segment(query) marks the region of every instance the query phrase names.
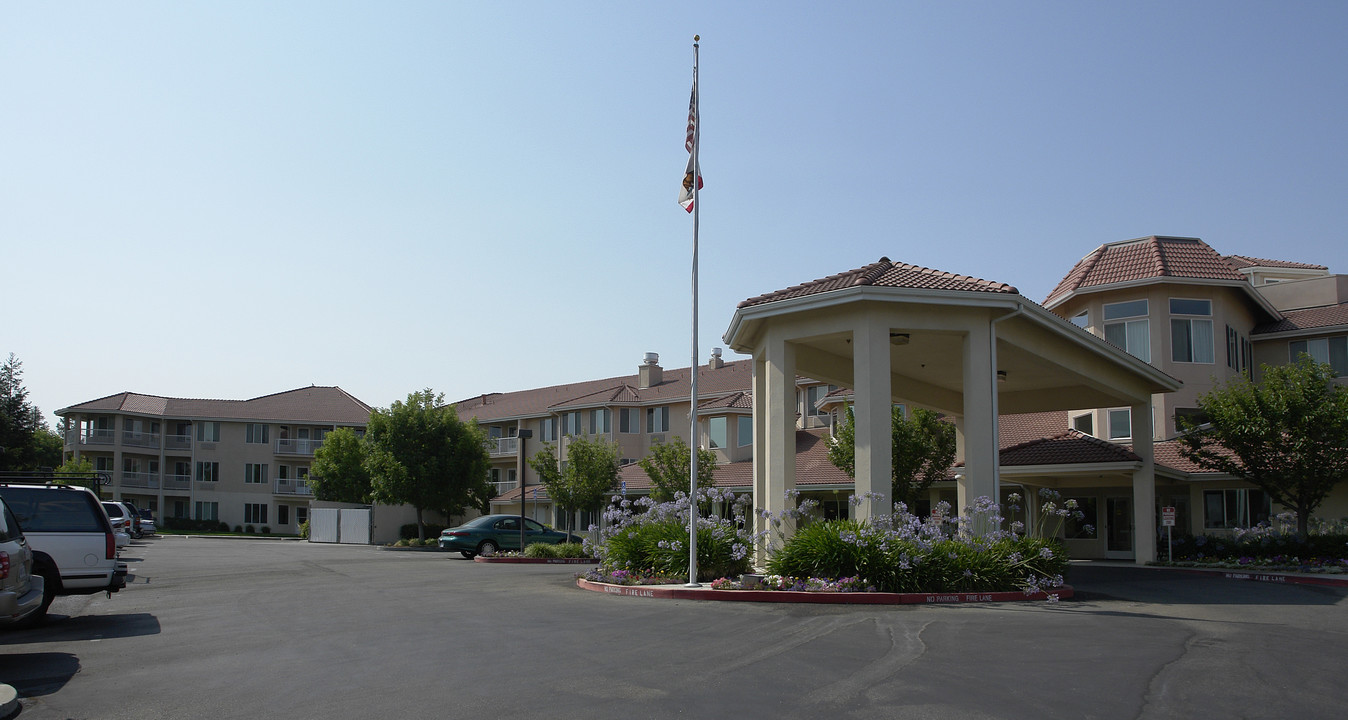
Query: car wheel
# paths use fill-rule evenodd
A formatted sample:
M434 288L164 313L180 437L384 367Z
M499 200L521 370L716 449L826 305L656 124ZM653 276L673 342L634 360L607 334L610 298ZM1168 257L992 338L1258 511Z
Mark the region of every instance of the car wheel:
M481 543L478 547L478 553L484 556L494 555L499 549L495 542L487 540Z
M44 584L43 600L39 609L29 619L30 624L38 624L44 622L49 608L56 596L60 583L60 576L58 568L46 565L34 568L35 573L43 578Z
M460 553L463 557L467 559L471 559L475 557L476 553L471 551L460 551Z

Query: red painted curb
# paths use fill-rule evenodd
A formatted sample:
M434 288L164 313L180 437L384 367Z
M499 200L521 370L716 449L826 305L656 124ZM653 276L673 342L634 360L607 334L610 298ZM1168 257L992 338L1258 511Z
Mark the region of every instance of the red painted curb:
M1074 589L1066 584L1052 593L1038 592L1027 594L1021 591L982 593L838 593L758 590L715 590L708 588L687 588L663 585L629 586L594 582L578 577L577 586L588 591L625 596L672 599L755 602L888 605L909 604L955 604L964 603L1038 601L1048 600L1051 594L1063 600L1073 597Z
M596 565L601 561L590 558L535 558L513 557L485 557L478 555L473 558L473 562L503 564L583 564Z
M1183 567L1167 567L1166 569L1176 570L1192 574L1215 576L1230 579L1283 584L1308 585L1336 587L1348 587L1348 577L1336 576L1303 575L1274 572L1243 571L1215 568L1209 569Z

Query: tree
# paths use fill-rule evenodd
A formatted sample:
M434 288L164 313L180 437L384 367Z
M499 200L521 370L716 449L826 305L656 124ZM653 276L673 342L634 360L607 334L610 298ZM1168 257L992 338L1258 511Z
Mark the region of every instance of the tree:
M937 481L948 479L956 454L955 427L933 411L919 408L912 410L911 417L905 419L902 407L893 406L891 422L892 444L892 493L894 502L902 502L910 508L925 497L930 486ZM855 479L855 420L852 408L848 406L844 419L830 436L828 453L830 461L851 478Z
M39 410L28 401L28 392L22 384L22 362L11 352L6 360L0 367L0 470L35 470L41 465L37 435L39 431L46 429Z
M671 442L654 444L646 456L637 463L650 478L653 484L651 498L658 501L672 500L676 492L688 493L690 477L689 467L690 459L690 446L680 437L675 437ZM717 456L709 449L698 448L697 488L709 488L715 485L714 474Z
M339 428L325 435L323 445L316 450L309 481L317 500L365 504L371 502L372 490L372 480L368 462L370 454L366 441L350 428Z
M555 446L548 442L528 463L539 475L540 481L547 489L549 495L558 506L568 511L568 518L575 510L592 509L601 503L605 495L613 489L618 477L620 449L617 444L600 439L577 437L570 442L567 449L567 461L564 468L558 471ZM573 525L567 530L575 530Z
M489 457L486 448L486 437L474 421L460 421L454 406L444 404L444 396L426 389L409 394L406 402L396 401L387 409L377 409L371 413L367 431L370 444L368 462L372 483L372 499L388 504L411 504L416 510L419 540L425 537L424 510L442 511L446 516L461 515L469 506L486 512L492 492L488 479Z
M1180 452L1204 469L1226 473L1244 480L1266 492L1272 500L1296 513L1298 533L1304 538L1308 534L1310 516L1334 487L1348 477L1348 387L1335 385L1333 368L1302 355L1296 363L1277 367L1261 366L1262 380L1257 384L1241 377L1200 397L1198 403L1208 422L1199 425L1181 416Z
M89 457L85 456L77 460L72 457L56 467L54 477L60 483L87 487L96 493L100 493L100 487L96 479L94 466Z

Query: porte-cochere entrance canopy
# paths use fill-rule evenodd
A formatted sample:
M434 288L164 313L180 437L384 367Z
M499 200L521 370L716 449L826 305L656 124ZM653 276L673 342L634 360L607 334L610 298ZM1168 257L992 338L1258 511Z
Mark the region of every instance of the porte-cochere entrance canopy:
M1155 549L1151 395L1178 390L1180 382L1021 296L1013 286L882 259L871 265L745 300L739 305L724 338L731 349L754 357L754 493L756 506L777 514L785 508L785 491L794 489L796 408L795 382L798 375L854 389L855 400L856 494L880 498L860 506L858 516L865 519L890 507L891 448L890 407L896 401L927 407L955 418L964 473L958 484L961 509L978 496L999 497L997 419L999 414L1106 407L1131 407L1134 451L1143 461L1133 480L1137 562L1154 559Z

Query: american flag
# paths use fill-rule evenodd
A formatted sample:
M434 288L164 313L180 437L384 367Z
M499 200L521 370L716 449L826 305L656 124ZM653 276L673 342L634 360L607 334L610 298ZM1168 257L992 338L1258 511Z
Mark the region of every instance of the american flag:
M697 190L703 189L703 181L699 168L695 168L696 156L694 152L697 140L698 108L697 79L695 72L690 100L685 146L689 154L689 159L678 197L679 204L688 212L692 213L694 202L694 190L693 186L695 173L696 177Z

